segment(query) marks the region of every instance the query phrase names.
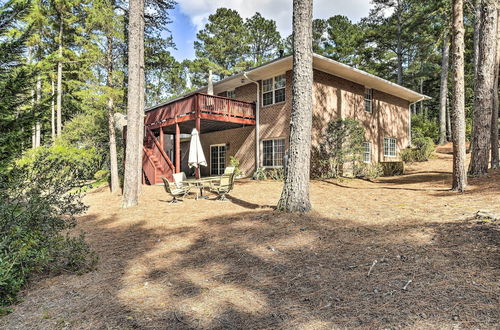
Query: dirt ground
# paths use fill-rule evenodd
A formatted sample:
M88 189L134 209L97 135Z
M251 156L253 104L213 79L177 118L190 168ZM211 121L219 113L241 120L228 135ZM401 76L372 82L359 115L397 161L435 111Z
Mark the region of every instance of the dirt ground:
M459 194L449 191L451 179L451 154L439 153L431 161L409 166L405 176L380 178L374 182L354 179L314 181L311 188L312 213L303 216L278 213L272 208L280 197L282 183L239 180L228 202L187 199L181 204L167 204L169 198L160 186L144 186L139 207L121 210L119 197L110 196L106 188L91 192L84 199L90 206L88 213L80 218L78 228L86 232L88 240L100 257L97 270L81 275L68 274L35 280L22 292L22 302L13 307L14 312L0 319L0 327L26 329L38 328L105 329L145 328L150 329L282 329L320 329L343 328L395 329L399 328L422 329L498 328L500 321L500 238L498 222L479 223L471 219L479 209L500 214L500 171L492 171L488 178L471 179L467 193Z

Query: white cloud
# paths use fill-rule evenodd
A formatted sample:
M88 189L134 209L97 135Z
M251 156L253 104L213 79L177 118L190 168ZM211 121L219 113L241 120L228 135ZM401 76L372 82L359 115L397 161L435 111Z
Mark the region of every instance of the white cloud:
M291 33L292 17L292 0L178 0L180 10L191 19L191 21L199 30L203 28L210 14L214 13L217 8L224 7L234 9L238 11L242 17L246 18L252 16L256 12L260 12L264 17L274 19L277 23L277 27L284 38ZM361 18L367 16L370 5L369 0L315 0L313 5L314 11L314 18L327 18L336 15L344 15L348 17L353 21L357 21Z

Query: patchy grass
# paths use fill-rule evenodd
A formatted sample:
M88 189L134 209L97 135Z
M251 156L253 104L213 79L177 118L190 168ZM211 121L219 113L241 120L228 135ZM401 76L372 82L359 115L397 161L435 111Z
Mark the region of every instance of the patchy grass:
M494 328L500 323L499 295L500 237L497 223L470 220L479 209L500 214L500 171L492 172L488 178L472 180L467 193L459 194L449 192L451 155L439 154L428 162L410 165L408 175L378 179L374 182L359 180L330 180L313 182L311 192L314 211L304 216L277 213L272 208L280 197L281 183L239 180L228 202L188 199L178 204L166 204L169 199L160 186L144 187L140 207L121 210L119 197L111 196L105 187L95 190L85 198L90 207L88 214L80 218L78 229L84 230L90 243L100 256L97 271L79 276L70 274L37 279L24 291L23 302L14 307L14 312L0 319L0 327L9 328L264 328L268 329L281 328Z

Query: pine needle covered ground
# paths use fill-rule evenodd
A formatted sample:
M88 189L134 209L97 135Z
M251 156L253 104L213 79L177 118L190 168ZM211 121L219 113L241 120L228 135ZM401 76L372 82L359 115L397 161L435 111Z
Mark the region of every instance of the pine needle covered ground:
M21 302L14 307L14 312L0 319L0 328L150 328L154 329L225 328L265 329L292 328L320 329L325 328L493 328L500 323L499 291L500 238L498 222L472 219L479 210L500 214L500 171L493 172L488 178L471 180L469 189L464 195L448 191L451 180L451 155L441 153L429 162L409 166L407 175L380 179L373 182L349 179L312 182L313 212L305 216L281 214L273 210L281 191L281 183L244 180L238 182L229 202L188 199L179 204L166 204L169 198L159 186L145 187L139 208L120 209L120 197L112 197L103 189L89 193L85 201L91 206L88 214L80 218L79 226L100 258L97 270L80 276L71 274L35 279L24 291Z

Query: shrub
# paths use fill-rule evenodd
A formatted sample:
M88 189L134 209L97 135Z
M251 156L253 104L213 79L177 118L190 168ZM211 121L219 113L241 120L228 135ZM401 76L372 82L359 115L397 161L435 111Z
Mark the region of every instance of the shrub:
M103 180L107 180L109 178L110 174L108 170L102 169L96 172L93 177L94 177L94 179L98 181Z
M420 162L427 161L435 150L435 145L431 138L427 137L428 138L415 138L413 141L414 148L409 148L402 150L400 155L402 160L405 162Z
M411 119L411 128L412 138L416 139L421 138L429 137L433 141L437 142L439 138L439 127L436 121L430 120L425 117L425 115L413 115Z
M393 176L400 175L404 174L404 162L400 161L396 161L392 162L384 162L380 163L382 170L384 176Z
M277 181L284 181L284 177L285 177L283 168L272 168L274 169L269 169L267 170L268 174L267 174L269 179Z
M267 178L266 169L262 167L259 167L254 173L252 177L255 180L266 180Z
M230 162L229 160L230 166L235 167L234 173L236 177L239 177L244 174L240 169L239 167L240 163L239 159L233 156L230 156Z
M354 176L359 178L374 179L382 175L383 175L383 169L381 164L377 163L359 163L354 168Z
M17 293L34 272L45 270L60 270L73 271L90 269L95 262L95 258L81 237L73 238L67 236L67 231L75 226L77 215L85 212L86 206L82 203L80 191L83 181L91 172L85 167L90 164L92 157L88 157L85 150L64 151L58 146L48 148L41 147L29 152L6 173L0 174L0 305L14 302Z
M254 180L267 180L284 181L284 169L282 168L267 168L261 167L256 171L254 172L253 177Z
M344 164L351 162L355 164L361 162L363 150L364 134L364 130L357 120L348 119L344 120L339 119L330 121L322 137L320 138L319 147L312 152L311 171L312 176L318 178L327 178L338 177L343 175Z

